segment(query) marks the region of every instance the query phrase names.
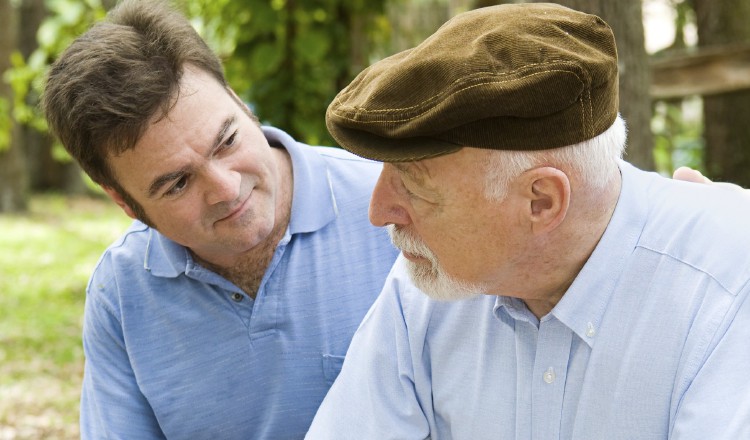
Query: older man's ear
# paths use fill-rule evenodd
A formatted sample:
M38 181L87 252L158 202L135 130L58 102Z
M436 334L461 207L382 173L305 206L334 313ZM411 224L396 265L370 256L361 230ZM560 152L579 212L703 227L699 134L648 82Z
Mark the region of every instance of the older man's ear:
M700 171L687 167L680 167L673 172L673 179L697 183L706 183L718 185L732 189L746 191L750 196L750 189L744 189L737 185L731 183L721 182L714 183L708 178L702 175Z
M556 228L566 217L570 203L570 183L568 177L561 171L552 167L540 167L525 172L522 176L523 180L527 182L526 186L529 203L529 216L534 234L539 234L548 232Z

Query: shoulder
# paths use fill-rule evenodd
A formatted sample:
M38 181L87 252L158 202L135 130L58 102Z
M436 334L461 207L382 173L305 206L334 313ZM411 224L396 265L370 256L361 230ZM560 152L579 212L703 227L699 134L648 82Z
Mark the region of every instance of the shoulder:
M123 273L135 275L143 266L149 243L149 227L138 221L134 221L128 229L104 251L93 271L87 287L87 294L89 298L106 302L115 301L118 284L123 282Z
M373 161L357 156L342 149L334 147L305 146L308 151L318 157L324 165L327 182L337 201L338 208L346 210L348 205L366 219L370 199L382 167L381 163Z
M369 185L373 185L379 174L382 167L381 163L360 157L340 148L334 147L312 147L326 162L333 175L343 180L355 182L361 182Z
M142 264L144 255L149 245L149 240L151 228L136 220L116 240L109 245L102 255L95 269L95 273L117 262L130 263L140 259Z
M356 155L348 151L338 147L328 146L313 146L312 148L319 154L325 157L326 159L336 161L348 161L360 164L376 165L380 163Z
M639 240L639 246L670 257L708 275L732 293L737 293L750 279L750 229L747 222L750 217L750 198L742 192L715 186L681 182L652 175L647 194L649 207L647 223Z
M294 170L295 180L306 181L317 181L323 178L327 180L326 186L328 186L336 192L337 188L344 191L338 191L340 196L344 193L352 194L356 200L366 196L368 200L382 167L381 163L360 157L340 148L331 146L313 146L297 141L286 133L273 127L263 126L263 131L270 144L283 147L290 153Z
M291 154L295 167L303 163L314 168L318 167L321 160L331 171L338 172L351 176L356 176L359 171L360 178L378 174L381 167L380 163L357 156L343 149L332 146L312 146L296 140L285 132L275 127L263 126L262 129L265 136L271 145L283 146ZM295 158L299 157L299 164ZM360 175L364 172L365 176Z

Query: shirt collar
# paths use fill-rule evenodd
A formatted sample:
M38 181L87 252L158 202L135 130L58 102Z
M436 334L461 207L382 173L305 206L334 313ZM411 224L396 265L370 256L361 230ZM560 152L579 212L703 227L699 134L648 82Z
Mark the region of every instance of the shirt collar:
M502 308L513 319L517 321L525 321L530 323L537 327L539 326L539 321L536 317L527 307L523 301L517 298L505 296L498 296L495 301L495 304L493 308L493 312L496 317L498 317L499 312Z
M261 128L269 144L275 147L285 148L291 157L294 181L292 206L289 227L282 241L288 242L291 234L317 231L335 219L337 215L336 201L328 169L324 159L311 147L297 142L283 130L265 126ZM154 229L150 229L148 242L144 259L144 268L156 276L165 277L175 277L183 273L189 274L197 268L190 254L186 248L174 242Z
M289 230L290 234L312 232L320 229L335 219L338 213L332 184L327 165L322 156L309 146L296 141L289 135L281 130L271 127L263 127L263 132L269 143L274 146L281 146L289 152L292 162L294 181L292 209Z
M648 204L643 181L636 174L640 172L630 164L620 160L619 165L622 177L622 185L620 195L613 215L601 239L573 283L560 301L550 313L573 331L592 348L595 342L598 330L611 296L617 285L627 259L635 249L646 222L648 211Z
M614 213L605 231L593 252L561 300L543 320L554 317L573 331L589 346L593 347L598 330L612 293L617 285L626 260L633 252L644 228L648 212L648 203L642 181L635 175L641 171L623 161L618 162L622 177L621 190ZM526 321L538 325L538 321L520 299L500 296L496 300L494 311L496 317L500 309L504 309L513 319Z

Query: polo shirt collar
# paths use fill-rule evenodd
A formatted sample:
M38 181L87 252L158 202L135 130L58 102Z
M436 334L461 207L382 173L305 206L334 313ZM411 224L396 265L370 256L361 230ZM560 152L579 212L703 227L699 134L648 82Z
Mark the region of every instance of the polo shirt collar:
M297 233L313 232L324 227L335 219L337 215L336 201L328 168L324 160L312 147L296 142L291 136L279 129L263 126L262 130L271 147L284 147L291 157L294 180L292 206L289 227L282 241L288 241L290 236ZM144 268L159 277L176 277L183 273L201 272L186 248L174 242L151 227L144 258Z
M186 248L176 243L162 235L155 229L149 228L148 232L149 236L145 252L144 265L144 269L150 271L153 275L162 277L173 278L187 271L188 264L192 262L192 258Z
M294 181L292 209L289 228L289 234L312 232L319 230L335 219L338 214L333 186L327 165L323 157L310 146L297 142L289 135L283 131L272 127L263 127L263 132L271 146L282 146L289 152L292 162Z

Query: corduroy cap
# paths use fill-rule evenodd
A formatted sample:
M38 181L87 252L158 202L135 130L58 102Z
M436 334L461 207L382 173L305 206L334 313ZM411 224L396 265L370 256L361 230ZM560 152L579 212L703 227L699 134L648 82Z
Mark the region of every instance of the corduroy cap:
M382 60L365 69L333 101L326 112L326 123L331 134L342 147L360 156L386 162L413 161L455 152L465 146L490 149L531 150L555 148L573 144L592 138L611 126L618 113L618 81L616 48L612 31L602 19L554 4L513 4L483 8L456 15L418 46Z

